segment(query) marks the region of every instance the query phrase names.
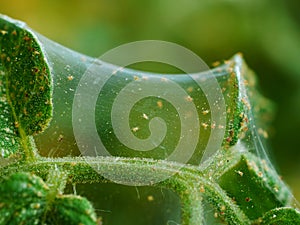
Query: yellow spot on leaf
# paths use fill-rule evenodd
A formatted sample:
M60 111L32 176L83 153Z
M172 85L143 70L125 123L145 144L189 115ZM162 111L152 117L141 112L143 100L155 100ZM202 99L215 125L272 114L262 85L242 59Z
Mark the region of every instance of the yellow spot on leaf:
M159 109L160 107L160 110L163 106L163 105L162 101L157 101L157 105Z
M154 197L152 195L148 195L150 196L147 196L147 199L149 202L154 201Z
M66 78L70 81L71 81L75 78L71 75L70 75Z
M4 30L0 30L0 32L2 35L6 35L8 32Z
M209 110L206 110L202 111L203 116L204 115L207 115L209 112Z

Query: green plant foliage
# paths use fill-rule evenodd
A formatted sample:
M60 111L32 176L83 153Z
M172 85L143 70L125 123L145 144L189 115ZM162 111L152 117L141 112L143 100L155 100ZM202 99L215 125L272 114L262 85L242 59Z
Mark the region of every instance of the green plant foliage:
M18 225L51 224L55 225L64 224L76 225L81 224L92 225L96 224L96 217L92 205L84 198L72 195L58 195L53 199L48 197L48 195L51 191L51 187L47 186L43 180L37 176L26 173L16 173L7 178L4 178L0 184L0 225Z
M79 196L69 195L56 196L58 197L53 201L52 212L47 215L46 223L55 225L64 224L76 225L80 224L89 225L93 225L97 222L95 213L93 208L89 201L84 198Z
M0 60L0 103L1 112L0 123L0 133L1 157L7 157L16 152L21 148L30 155L29 145L27 136L42 132L48 124L52 114L51 97L51 78L48 66L41 49L40 45L30 30L23 29L24 24L20 23L12 23L8 17L0 17L0 47L1 51Z
M269 166L266 161L259 160L252 155L242 155L240 159L236 164L229 168L227 168L223 175L219 179L219 185L229 194L243 210L246 215L252 220L254 220L261 216L266 212L271 209L283 206L288 205L290 201L290 191L283 183L275 173Z
M37 35L23 24L1 15L0 20L0 47L1 51L0 72L0 141L2 158L9 158L18 153L25 155L24 160L0 168L0 225L64 224L77 225L94 225L100 222L91 203L86 199L77 195L63 195L65 185L88 184L100 183L104 184L113 182L101 174L109 174L120 179L120 183L125 182L141 185L149 174L153 174L153 178L166 178L154 183L148 187L165 188L174 191L180 198L181 218L180 224L185 225L220 224L238 225L259 224L296 224L300 222L298 211L290 207L292 203L292 195L285 183L281 180L267 157L263 147L259 146L260 134L265 134L259 123L269 118L269 102L257 93L254 74L247 66L239 54L203 75L215 77L224 95L226 118L225 128L218 127L210 120L211 110L207 108L207 96L197 88L197 84L190 77L182 75L150 75L142 72L125 69L118 72L108 80L100 95L105 100L103 105L99 103L95 108L101 112L97 118L105 127L98 127L98 132L109 150L122 152L120 155L110 156L78 157L71 156L54 158L38 156L33 146L32 134L43 132L52 118L52 125L35 140L42 143L39 148L48 154L53 144L67 151L77 147L74 143L74 135L72 129L72 103L75 91L83 72L93 63L94 59L79 54ZM197 107L197 113L201 119L201 137L194 154L187 165L177 162L165 160L165 154L171 152L175 142L174 137L180 138L180 132L172 130L168 135L172 140L163 144L167 150L158 152L158 158L140 154L139 158L118 142L114 135L110 119L112 103L116 96L129 81L157 79L161 82L168 79L177 83L191 94L184 102L194 102ZM170 115L176 109L166 101L148 98L136 104L131 116L138 119L131 119L130 123L135 127L148 127L147 120L160 116L175 127L180 127L178 116ZM204 163L200 160L212 129L224 129L223 143ZM258 123L261 129L257 132L253 119L264 116ZM105 73L108 67L104 62L99 71ZM147 132L135 135L140 138L147 138ZM90 132L81 132L88 138ZM55 111L52 116L52 99ZM210 217L206 215L207 210L211 213ZM123 221L126 225L134 222ZM138 117L147 111L144 117ZM153 201L153 196L146 200Z
M43 217L45 212L46 204L46 195L48 188L45 184L40 178L26 174L20 173L16 173L2 181L0 187L0 193L1 210L0 208L1 215L0 224L6 225L7 224L38 224Z
M260 219L259 220L258 224L265 225L290 225L299 224L300 222L300 215L299 211L293 208L285 207L281 208L279 208L273 209L264 214L264 216Z

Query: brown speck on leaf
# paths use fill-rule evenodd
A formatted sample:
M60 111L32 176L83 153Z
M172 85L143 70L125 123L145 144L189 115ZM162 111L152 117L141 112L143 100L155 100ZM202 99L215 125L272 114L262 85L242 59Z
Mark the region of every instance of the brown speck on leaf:
M204 115L207 115L209 112L209 110L206 110L202 111L203 116Z
M243 131L245 132L248 131L249 128L248 127L243 125L244 124L240 124L243 126L241 126Z
M41 70L38 69L40 68L34 67L32 68L32 72L36 74L37 73Z
M226 140L227 142L231 142L232 141L232 137L227 137Z
M250 106L249 102L244 98L241 99L241 100L244 105L250 110L251 107Z
M187 96L185 99L186 101L191 102L193 101L193 98L191 96Z
M234 137L234 130L229 130L229 135L232 137Z
M206 123L201 123L201 125L204 129L208 129L207 128L209 125Z
M217 62L213 62L212 65L214 67L216 67L220 65L221 64L220 61L215 61Z
M226 209L226 208L223 204L220 208L221 211L225 211Z
M246 197L245 200L246 202L250 202L251 200L251 198L250 197Z
M13 30L11 34L15 36L17 35L17 31L15 29L14 32Z
M26 36L22 39L25 41L30 41L32 39L30 37Z
M234 71L233 67L229 67L228 70L229 74L230 72L230 77L232 78L236 77L236 75Z
M66 78L70 81L71 81L75 78L71 75L70 75Z
M61 133L57 139L58 142L62 142L64 138L64 137Z
M38 112L36 115L36 117L40 117L44 114L42 112Z
M157 101L157 105L159 109L160 107L160 110L163 106L163 105L162 101Z
M205 192L205 189L203 185L201 185L200 188L200 192L203 193Z
M139 77L138 76L134 76L134 80L137 81L139 80Z

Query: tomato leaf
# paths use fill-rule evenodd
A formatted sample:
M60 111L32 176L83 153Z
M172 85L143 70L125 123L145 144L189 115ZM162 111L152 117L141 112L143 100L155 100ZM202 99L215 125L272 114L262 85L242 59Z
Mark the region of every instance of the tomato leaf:
M2 157L5 158L21 150L30 155L30 141L28 137L44 130L48 123L52 115L51 92L51 78L49 68L39 43L35 36L28 28L24 29L25 24L0 15L0 47L1 51L0 56L0 152Z
M53 225L57 224L79 225L77 224L96 225L96 215L90 202L86 199L82 197L73 195L62 195L58 194L54 199L48 197L48 194L52 193L50 187L40 178L34 175L27 173L16 173L5 179L0 184L0 224L5 225L18 225L49 224Z

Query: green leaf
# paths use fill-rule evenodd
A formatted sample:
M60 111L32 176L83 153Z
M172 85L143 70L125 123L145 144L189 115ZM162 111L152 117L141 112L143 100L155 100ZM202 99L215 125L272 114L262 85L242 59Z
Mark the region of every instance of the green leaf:
M213 121L212 111L218 108L220 98L209 105L206 93L211 94L215 89L206 92L200 88L195 80L185 75L150 75L142 72L125 69L119 71L107 81L100 93L95 109L96 113L83 107L83 112L96 114L96 124L106 124L97 128L99 135L107 148L118 155L127 157L94 157L88 166L83 159L66 158L58 160L40 158L34 163L7 167L1 172L19 170L23 167L44 177L52 165L62 164L62 168L70 173L51 175L46 184L40 178L27 174L15 174L9 178L5 178L0 187L0 214L4 216L0 220L4 224L96 224L96 217L91 204L85 199L74 195L65 196L58 193L66 184L57 182L62 174L75 182L110 182L97 174L90 165L105 172L110 171L118 177L135 182L139 179L143 181L147 175L156 171L155 175L174 174L170 179L155 185L168 187L177 191L182 199L182 224L203 224L203 199L210 203L218 218L224 220L229 224L250 224L250 220L258 220L268 211L274 208L288 205L291 195L288 189L269 165L251 154L242 153L243 149L235 151L232 146L247 148L260 154L265 152L257 147L250 129L256 125L247 121L251 111L257 114L269 112L260 106L265 104L257 94L251 73L240 55L236 55L232 59L203 75L216 78L225 101L225 106L220 117L226 117L225 127ZM29 137L44 130L52 116L51 94L53 88L53 100L55 108L53 122L47 131L41 136L45 141L41 141L41 148L46 149L64 149L69 153L74 144L74 137L72 129L72 104L78 84L88 66L94 63L94 59L87 57L63 47L35 33L21 23L3 16L0 19L0 47L1 51L0 78L0 100L2 109L0 115L0 144L2 157L10 157L22 149L29 160L33 153ZM159 116L165 120L167 125L175 129L168 131L166 141L156 148L157 153L145 152L134 158L137 151L128 148L118 140L112 125L112 104L122 89L132 81L153 79L158 79L155 85L167 80L177 83L188 95L181 98L182 101L195 104L200 123L196 123L202 131L195 151L189 162L198 166L182 165L158 159L164 159L176 146L176 137L180 140L180 121L176 108L160 97L155 95L135 104L130 113L129 123L133 128L138 127L139 132L134 134L137 138L144 139L149 136L149 120ZM206 145L212 132L218 129L226 132L218 136L224 141L221 149L214 148L208 161L198 167ZM110 68L108 64L96 60L97 71L101 74ZM90 128L81 131L88 141ZM49 65L54 76L50 76ZM213 159L214 165L208 165ZM87 105L91 103L87 97Z
M253 155L248 153L241 156L239 161L225 170L223 175L218 180L219 184L236 203L251 220L259 218L266 212L274 208L285 206L289 204L292 196L288 188L279 177L273 169L273 168L269 166L265 160L262 160Z
M34 34L22 23L0 15L0 47L1 51L0 56L0 125L0 152L2 157L6 157L21 150L28 156L32 155L30 147L30 141L27 136L36 134L44 130L47 125L52 115L51 94L51 78L49 68L42 50Z
M259 220L259 224L262 225L293 225L300 224L300 212L297 210L293 208L287 207L281 207L283 208L278 208L271 210L264 214L263 218Z
M22 173L17 173L6 179L0 184L0 224L7 225L5 224L18 225L23 223L26 224L38 224L40 220L39 218L43 217L46 206L46 195L48 188L43 181L43 180L37 177Z
M84 198L79 196L71 195L62 195L64 196L59 196L54 200L53 205L51 211L47 217L47 224L56 225L65 224L72 225L76 225L80 224L89 225L95 224L96 218L94 210L91 204Z
M2 61L8 84L15 83L20 85L16 88L22 92L17 94L13 84L11 89L13 95L20 96L9 105L3 120L8 121L15 136L22 136L23 142L23 148L27 148L26 136L43 130L52 116L51 111L51 84L53 89L53 102L55 110L50 126L44 133L36 138L37 146L46 154L56 149L61 149L60 154L67 150L67 156L72 152L86 151L83 147L79 150L77 145L74 145L75 139L72 127L72 105L79 82L83 75L91 64L99 64L94 75L105 73L111 69L109 64L91 58L70 50L51 41L40 35L36 34L23 24L12 20L7 17L2 17L3 36L0 41L3 45L3 52L5 56ZM195 106L198 118L199 138L193 142L196 149L188 163L199 164L208 143L213 143L223 139L223 147L227 148L235 144L246 126L247 104L243 103L244 77L249 71L240 54L238 54L230 60L214 69L193 78L185 74L179 75L169 75L156 74L157 84L162 80L169 80L178 84L182 90L186 90L186 96L178 98L182 104L189 104L189 107ZM129 121L132 131L137 139L146 139L150 136L149 123L153 118L159 117L163 119L168 127L166 135L159 145L155 145L151 151L139 151L138 156L136 150L129 147L120 140L112 125L112 120L119 121L112 116L112 105L121 90L132 81L136 80L152 79L152 75L139 71L133 71L125 68L117 73L107 81L100 94L95 108L96 114L97 131L104 145L113 155L129 157L140 157L162 159L176 148L182 134L180 129L182 125L176 108L166 100L157 96L141 99L130 111ZM210 102L205 92L198 84L204 77L215 78L222 91L215 102ZM9 155L7 151L15 152L21 147L16 144L8 146L2 149L4 158ZM212 111L225 110L226 115L222 112L223 119L215 122ZM91 128L84 125L81 136L87 135L83 139L89 140ZM17 59L18 63L10 64L7 60L7 53L11 55L8 59ZM33 90L28 98L24 100L20 97L28 94L28 89ZM20 44L17 51L12 51L19 40ZM84 117L89 118L90 109L86 111ZM15 76L23 68L23 76ZM49 65L53 73L51 78L48 67ZM9 35L16 35L15 39L9 39ZM83 143L77 144L83 146L88 146L88 140L87 144ZM20 54L13 58L12 54ZM224 105L222 105L222 95L224 99ZM3 137L7 143L9 138ZM207 155L214 154L213 150ZM34 107L29 110L28 105ZM225 128L225 135L221 132ZM87 104L92 104L87 99ZM105 128L100 125L105 123ZM185 136L191 136L188 132ZM50 79L54 80L53 85ZM39 83L38 87L34 83Z
M48 224L55 225L64 224L77 225L79 224L92 225L96 224L96 216L92 206L86 199L79 196L71 195L64 196L58 194L53 200L52 196L48 197L48 195L53 193L50 188L46 185L42 179L34 175L27 173L17 173L5 179L0 184L0 225L21 225Z

